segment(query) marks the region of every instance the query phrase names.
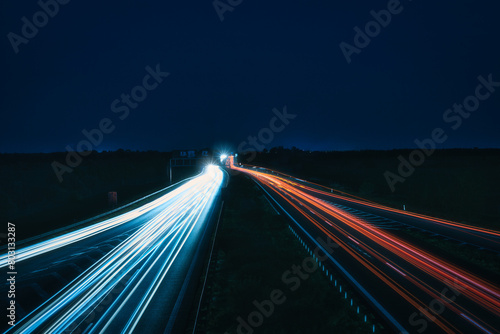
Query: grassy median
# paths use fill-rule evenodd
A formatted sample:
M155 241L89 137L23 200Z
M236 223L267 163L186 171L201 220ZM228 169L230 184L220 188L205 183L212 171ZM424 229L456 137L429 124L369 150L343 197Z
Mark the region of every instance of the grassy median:
M241 333L369 333L371 329L335 289L320 269L314 271L306 278L299 279L294 291L282 281L282 275L294 265L300 265L308 254L293 235L288 228L288 222L273 209L259 188L247 177L240 175L231 178L220 223L206 286L203 311L196 332L217 333L238 333L238 327Z

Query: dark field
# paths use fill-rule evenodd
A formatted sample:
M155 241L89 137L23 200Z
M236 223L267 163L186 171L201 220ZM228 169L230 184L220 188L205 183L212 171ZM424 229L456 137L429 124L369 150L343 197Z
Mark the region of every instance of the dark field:
M496 229L500 229L500 149L466 149L436 150L431 156L427 157L422 165L416 167L413 173L402 182L395 185L395 191L392 192L384 176L386 170L397 174L400 155L407 159L412 150L326 152L310 152L294 149L275 148L257 154L253 160L250 155L240 158L239 162L267 167L330 187L345 191L384 204L401 209L405 204L407 210L470 224Z

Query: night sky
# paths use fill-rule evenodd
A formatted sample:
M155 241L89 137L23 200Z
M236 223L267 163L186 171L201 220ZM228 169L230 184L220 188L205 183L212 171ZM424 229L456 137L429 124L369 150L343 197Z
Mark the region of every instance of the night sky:
M111 120L113 129L93 148L99 151L116 149L149 150L213 147L234 149L250 135L257 135L274 117L273 108L296 115L265 147L282 146L316 150L415 148L414 140L428 138L434 128L442 127L449 138L440 147L500 147L500 86L455 130L442 118L446 110L475 92L479 75L500 83L500 3L496 1L446 1L403 0L389 23L347 62L339 45L342 41L354 46L355 26L364 31L366 24L374 19L370 12L387 9L392 1L277 1L231 0L233 11L224 11L222 22L212 1L120 1L110 2L68 1L45 23L43 14L36 16L40 25L37 34L18 43L16 54L12 42L14 34L22 39L23 16L32 24L33 15L42 9L37 2L4 0L0 5L1 49L0 152L60 152L86 138L81 131L96 129L103 118ZM143 83L144 77L158 65L162 72L170 73L157 86L152 78L146 83L157 88L147 91L147 97L127 112L113 112L111 104ZM119 100L115 109L126 105ZM136 89L137 94L146 90Z

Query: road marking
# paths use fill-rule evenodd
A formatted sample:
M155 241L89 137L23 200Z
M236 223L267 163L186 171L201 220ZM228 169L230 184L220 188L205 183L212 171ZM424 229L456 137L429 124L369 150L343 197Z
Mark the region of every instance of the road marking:
M375 307L379 309L379 310L386 318L390 322L403 333L409 333L379 302L348 272L345 268L324 249L322 245L311 236L272 196L265 190L263 186L259 184L262 190L268 194L273 200L294 223L309 237L311 241L319 247L328 257L344 274L351 283L355 285L366 298L370 300Z
M460 313L460 315L469 321L476 326L482 330L486 333L492 334L491 332L486 329L470 318L464 314L462 313Z
M71 263L70 266L74 268L75 268L75 271L76 269L78 273L80 273L84 271L83 269L74 263Z
M399 273L404 276L408 276L396 268L392 265L387 262L386 263L387 265Z
M340 209L348 212L358 217L360 217L375 227L384 229L389 230L398 230L404 225L397 221L362 211L355 209L339 204L328 202L332 205Z
M48 294L38 283L32 283L31 286L37 293L38 295L44 299L48 299L49 295Z
M83 333L84 334L88 333L94 324L95 323L91 323L91 325L90 323L88 327L87 325L87 327Z

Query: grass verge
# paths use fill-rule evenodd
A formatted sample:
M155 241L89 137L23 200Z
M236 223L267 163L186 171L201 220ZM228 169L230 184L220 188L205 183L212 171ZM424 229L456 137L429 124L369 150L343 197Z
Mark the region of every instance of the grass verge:
M242 333L370 333L371 327L363 321L335 289L319 269L305 277L294 291L282 281L283 274L295 265L299 266L308 255L288 228L288 222L273 209L260 190L250 179L240 175L231 178L216 241L205 292L203 311L197 327L197 333L238 333L239 317L249 325L240 327ZM268 316L263 316L261 322L255 312L259 310L256 304L263 305L263 301L270 299L276 291L280 291L280 304L273 304L272 313L267 302ZM253 314L253 327L250 323L251 319Z
M440 236L433 236L418 230L403 229L401 231L406 240L418 245L434 254L438 254L442 257L460 265L461 267L466 268L469 272L480 273L491 280L497 281L500 277L500 257L497 253L484 249L480 249L475 246L461 243L457 241L444 238Z

